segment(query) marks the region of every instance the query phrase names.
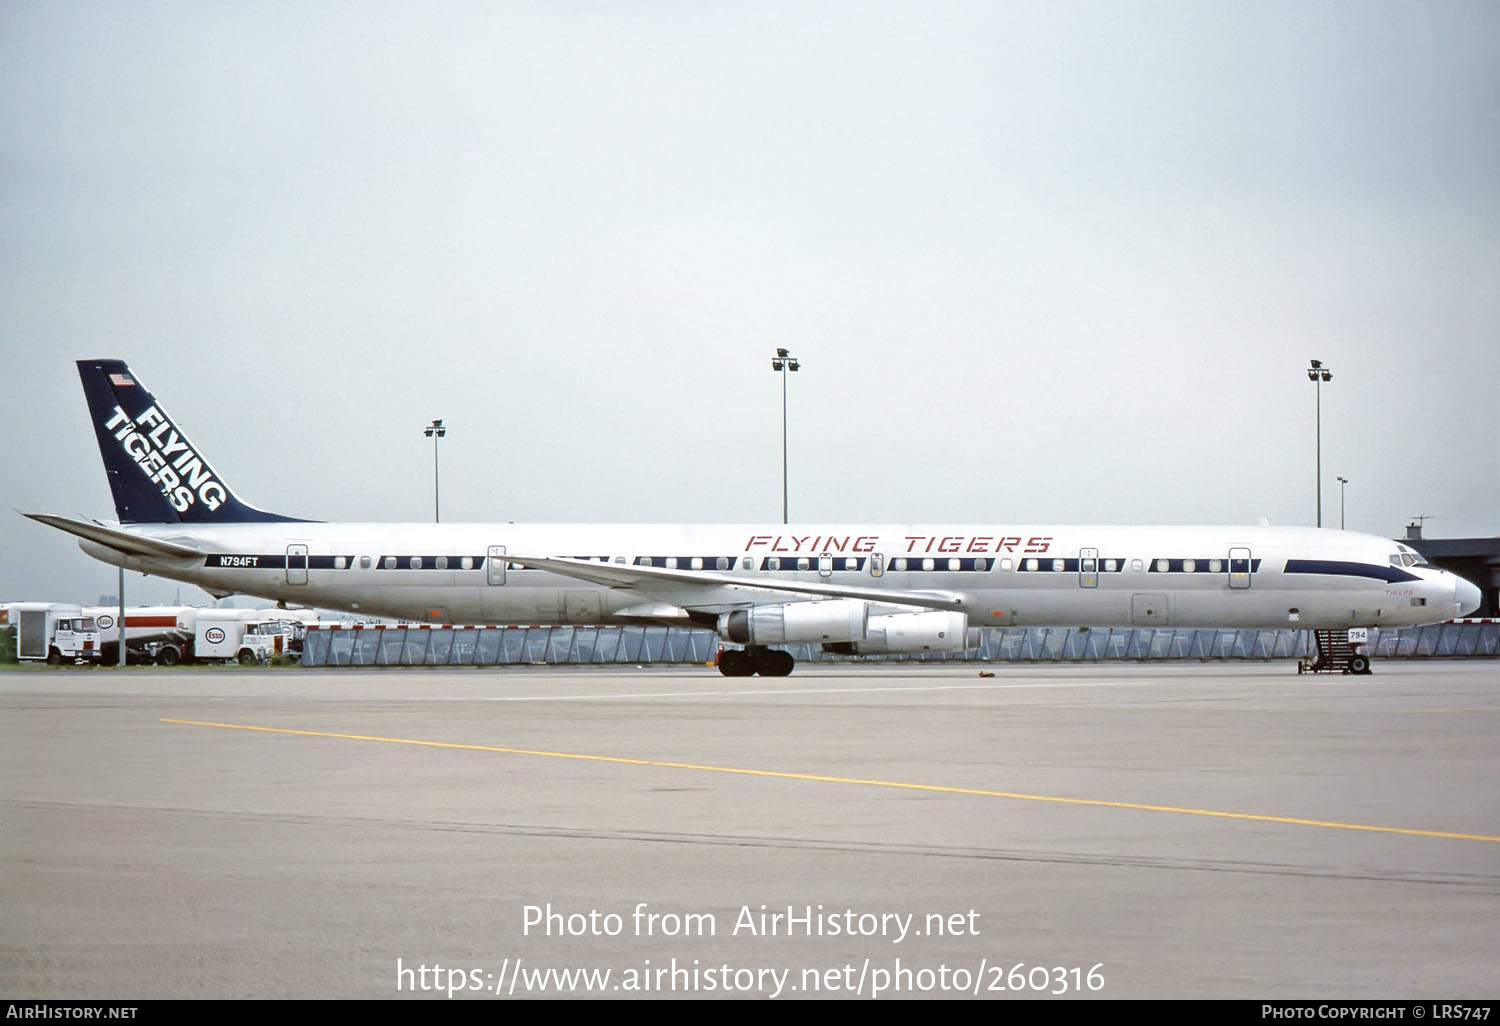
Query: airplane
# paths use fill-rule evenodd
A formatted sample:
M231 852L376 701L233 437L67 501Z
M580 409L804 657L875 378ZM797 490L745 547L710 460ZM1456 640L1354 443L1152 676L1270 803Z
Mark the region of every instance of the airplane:
M239 593L291 604L441 624L688 625L714 629L727 644L717 663L724 676L787 676L795 658L779 645L810 642L844 655L960 650L978 645L978 628L989 626L1296 628L1400 627L1442 622L1477 608L1482 598L1474 584L1431 565L1405 543L1356 532L1299 527L1111 526L1012 524L547 524L329 523L263 511L239 499L123 360L94 359L76 362L117 511L115 522L38 513L22 515L77 536L85 553L109 564L197 585L217 598Z

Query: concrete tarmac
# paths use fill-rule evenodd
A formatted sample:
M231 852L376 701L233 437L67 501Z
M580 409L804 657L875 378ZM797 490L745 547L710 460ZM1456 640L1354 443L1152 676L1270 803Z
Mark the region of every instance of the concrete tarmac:
M1461 1000L1500 997L1500 662L1382 661L1372 677L1298 676L1291 664L803 666L789 679L728 679L705 667L642 668L14 670L0 675L0 995L28 999L285 998L611 997L967 997Z

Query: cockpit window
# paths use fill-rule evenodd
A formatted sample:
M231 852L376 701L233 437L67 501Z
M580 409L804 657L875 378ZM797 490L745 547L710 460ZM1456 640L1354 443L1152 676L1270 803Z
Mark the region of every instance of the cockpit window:
M1392 566L1403 567L1425 564L1425 561L1421 555L1413 550L1403 550L1402 552L1390 555L1389 561Z

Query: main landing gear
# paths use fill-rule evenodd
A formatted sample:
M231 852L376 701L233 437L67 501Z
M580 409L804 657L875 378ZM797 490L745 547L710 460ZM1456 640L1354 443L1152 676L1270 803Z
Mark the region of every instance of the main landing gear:
M758 674L764 677L784 677L791 673L795 664L794 658L789 652L757 646L742 649L724 649L719 653L718 662L720 673L728 677L744 677Z

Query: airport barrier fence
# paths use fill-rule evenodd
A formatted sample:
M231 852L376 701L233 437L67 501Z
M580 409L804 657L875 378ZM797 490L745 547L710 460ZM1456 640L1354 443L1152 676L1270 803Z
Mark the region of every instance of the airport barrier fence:
M486 627L368 624L309 627L303 644L302 666L346 666L705 663L713 661L721 643L715 633L706 629L666 627ZM1314 646L1310 631L1146 628L1092 629L1062 628L982 628L980 646L964 652L904 654L861 657L866 660L893 661L1050 662L1079 661L1189 661L1270 660L1312 657ZM1500 656L1500 621L1446 623L1424 627L1374 631L1366 651L1378 658ZM849 662L850 657L828 655L817 644L781 645L801 662Z

